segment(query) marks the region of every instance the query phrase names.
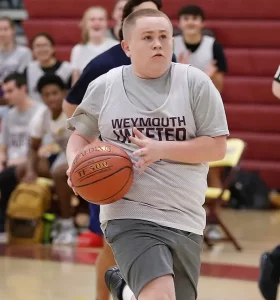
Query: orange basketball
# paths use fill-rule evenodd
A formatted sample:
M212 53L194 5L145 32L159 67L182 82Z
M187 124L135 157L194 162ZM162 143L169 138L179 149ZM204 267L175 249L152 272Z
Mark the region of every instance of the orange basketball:
M81 150L74 159L70 173L70 177L74 190L84 199L95 204L102 205L112 203L121 199L129 190L133 181L133 165L127 153L120 148L112 144L103 142L97 142L99 143L90 144Z

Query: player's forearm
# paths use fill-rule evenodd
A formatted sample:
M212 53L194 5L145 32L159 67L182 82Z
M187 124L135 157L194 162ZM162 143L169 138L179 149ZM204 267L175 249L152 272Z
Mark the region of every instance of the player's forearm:
M179 142L180 141L162 142L162 159L170 160L175 161L192 164L215 161L223 159L226 153L226 137L223 136L215 138L204 136L187 141Z
M213 83L219 92L221 93L223 89L224 81L224 74L220 72L216 72L216 74L215 72L211 78Z
M38 151L32 148L30 148L28 153L27 166L27 172L37 173L37 168L39 160Z
M98 138L89 138L83 135L76 131L75 130L71 136L70 137L67 145L66 154L69 167L70 166L71 166L74 159L78 152L82 149L87 145L98 140Z

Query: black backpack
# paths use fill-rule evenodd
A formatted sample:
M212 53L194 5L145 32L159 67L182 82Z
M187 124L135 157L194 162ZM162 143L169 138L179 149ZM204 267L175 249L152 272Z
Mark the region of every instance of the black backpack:
M234 180L232 185L230 187L231 197L229 203L229 207L236 209L266 209L270 208L269 189L260 177L258 173L259 172L240 170L237 174Z

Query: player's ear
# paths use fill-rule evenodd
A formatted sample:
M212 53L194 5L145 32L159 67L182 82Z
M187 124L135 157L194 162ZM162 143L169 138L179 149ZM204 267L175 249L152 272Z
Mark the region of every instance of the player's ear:
M129 57L131 56L130 53L130 49L128 43L124 40L121 41L121 46L126 55Z

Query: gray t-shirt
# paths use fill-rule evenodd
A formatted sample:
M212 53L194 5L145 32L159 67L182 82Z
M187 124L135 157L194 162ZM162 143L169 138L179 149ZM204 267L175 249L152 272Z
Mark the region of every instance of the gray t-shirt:
M7 160L9 161L15 159L19 159L27 157L29 147L30 129L30 124L31 120L39 109L41 106L34 102L33 105L23 112L21 112L15 107L11 108L8 112L4 117L2 123L2 145L7 146Z
M173 63L171 69L159 79L141 79L131 75L131 66L126 66L114 69L106 74L101 76L90 84L83 100L68 123L71 129L75 128L83 134L94 138L101 134L103 140L121 146L130 156L133 162L137 161L131 154L138 148L129 141L128 136L132 134L132 128L136 127L149 137L161 141L180 141L189 140L201 136L208 136L215 137L229 134L225 113L221 97L219 93L208 76L201 71L191 66ZM133 184L130 190L123 199L115 203L101 206L101 220L103 228L107 221L113 219L124 219L131 218L148 220L164 226L180 229L202 235L205 225L205 211L203 207L207 185L208 163L189 164L172 161L160 160L147 167L142 175L135 171Z
M10 73L15 72L23 73L25 69L29 63L32 59L32 55L31 50L26 47L17 45L13 50L8 52L2 51L0 51L0 98L2 95L1 84L6 76L8 76ZM0 119L2 118L7 111L8 106L0 106Z

